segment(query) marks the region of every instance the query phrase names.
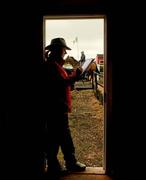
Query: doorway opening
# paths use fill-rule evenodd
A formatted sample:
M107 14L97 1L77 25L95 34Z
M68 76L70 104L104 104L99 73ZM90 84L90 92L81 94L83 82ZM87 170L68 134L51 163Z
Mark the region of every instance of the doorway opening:
M87 165L87 173L104 174L106 170L106 127L106 101L104 97L106 90L106 64L107 59L106 50L106 39L107 35L106 24L106 15L76 15L78 16L72 15L74 16L44 16L43 23L43 49L50 44L52 38L63 37L72 51L68 51L65 58L67 67L69 65L76 69L76 65L80 64L81 54L84 53L86 61L84 78L74 84L72 91L72 96L73 104L72 111L69 115L69 122L74 144L76 149L76 155L77 159ZM63 156L60 149L58 156L59 159L62 164L64 163ZM93 66L93 62L96 67L96 70L93 68L92 75L88 72Z

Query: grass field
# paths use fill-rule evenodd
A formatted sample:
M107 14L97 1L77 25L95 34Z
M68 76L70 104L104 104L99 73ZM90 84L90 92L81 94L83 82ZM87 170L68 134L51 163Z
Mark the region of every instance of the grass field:
M94 95L93 90L91 89L81 90L77 91L76 89L72 91L72 111L69 115L69 122L72 136L76 151L76 158L81 162L85 163L87 166L92 167L102 167L103 165L103 147L104 135L103 137L104 131L104 110L103 106L97 99ZM63 156L60 149L58 156L61 163L62 164L64 164Z

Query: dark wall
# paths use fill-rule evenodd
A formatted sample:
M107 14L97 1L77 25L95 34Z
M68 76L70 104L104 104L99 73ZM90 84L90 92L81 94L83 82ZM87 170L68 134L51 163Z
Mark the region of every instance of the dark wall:
M40 74L39 70L41 54L42 50L40 45L42 40L42 28L40 24L42 18L38 9L28 3L22 1L21 3L14 3L3 4L2 8L6 10L2 17L3 21L1 23L2 30L1 33L2 39L1 44L2 42L1 71L2 75L1 94L1 130L1 136L2 140L1 147L2 152L0 158L1 167L0 173L1 179L27 179L26 177L34 176L34 175L38 176L39 172L37 168L40 160L41 145L42 141L41 137L42 119L42 103L39 101L41 96Z
M107 20L108 35L107 39L108 45L107 49L108 67L108 106L111 110L108 112L107 131L107 173L112 174L116 177L131 176L138 177L142 177L144 166L141 165L143 159L144 164L145 152L143 147L144 143L143 119L141 111L138 110L141 105L138 93L139 89L136 84L138 75L133 77L133 73L137 72L136 60L140 57L135 53L138 43L134 43L138 40L136 33L133 37L132 33L139 32L140 19L135 16L135 8L125 3L116 3L113 8L113 4L105 1L96 1L92 0L88 1L79 0L77 1L70 1L56 2L58 1L41 2L31 5L25 2L7 4L3 5L5 13L1 15L2 19L1 24L2 30L1 35L3 36L2 45L2 54L4 55L1 62L2 81L1 90L1 133L2 141L1 150L2 148L1 159L2 169L0 174L7 179L18 178L23 177L24 179L29 176L39 176L39 167L42 141L41 136L43 102L41 99L43 91L41 87L41 73L42 49L42 25L43 15L55 14L59 15L82 14L107 14ZM137 21L137 27L135 24Z

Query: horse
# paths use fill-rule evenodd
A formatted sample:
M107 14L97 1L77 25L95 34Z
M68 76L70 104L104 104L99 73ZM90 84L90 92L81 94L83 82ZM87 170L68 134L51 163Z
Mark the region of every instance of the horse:
M75 58L71 56L67 56L65 60L65 64L71 64L73 67L75 69L79 67L80 67L80 65L79 60L78 62Z
M100 73L100 72L97 67L95 60L96 59L92 59L91 63L89 65L83 74L82 73L81 79L84 79L89 80L89 81L93 79L93 73L94 71L98 73ZM75 58L71 56L67 56L67 58L65 60L65 64L69 64L73 66L72 67L75 69L79 67L80 68L82 67L80 63L81 62L75 59Z

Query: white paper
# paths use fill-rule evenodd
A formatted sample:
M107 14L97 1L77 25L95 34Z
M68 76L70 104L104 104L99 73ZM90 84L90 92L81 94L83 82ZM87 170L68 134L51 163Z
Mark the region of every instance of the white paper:
M86 59L86 60L82 66L82 68L83 72L81 73L84 73L92 62L93 62L94 59L90 58L91 59Z

